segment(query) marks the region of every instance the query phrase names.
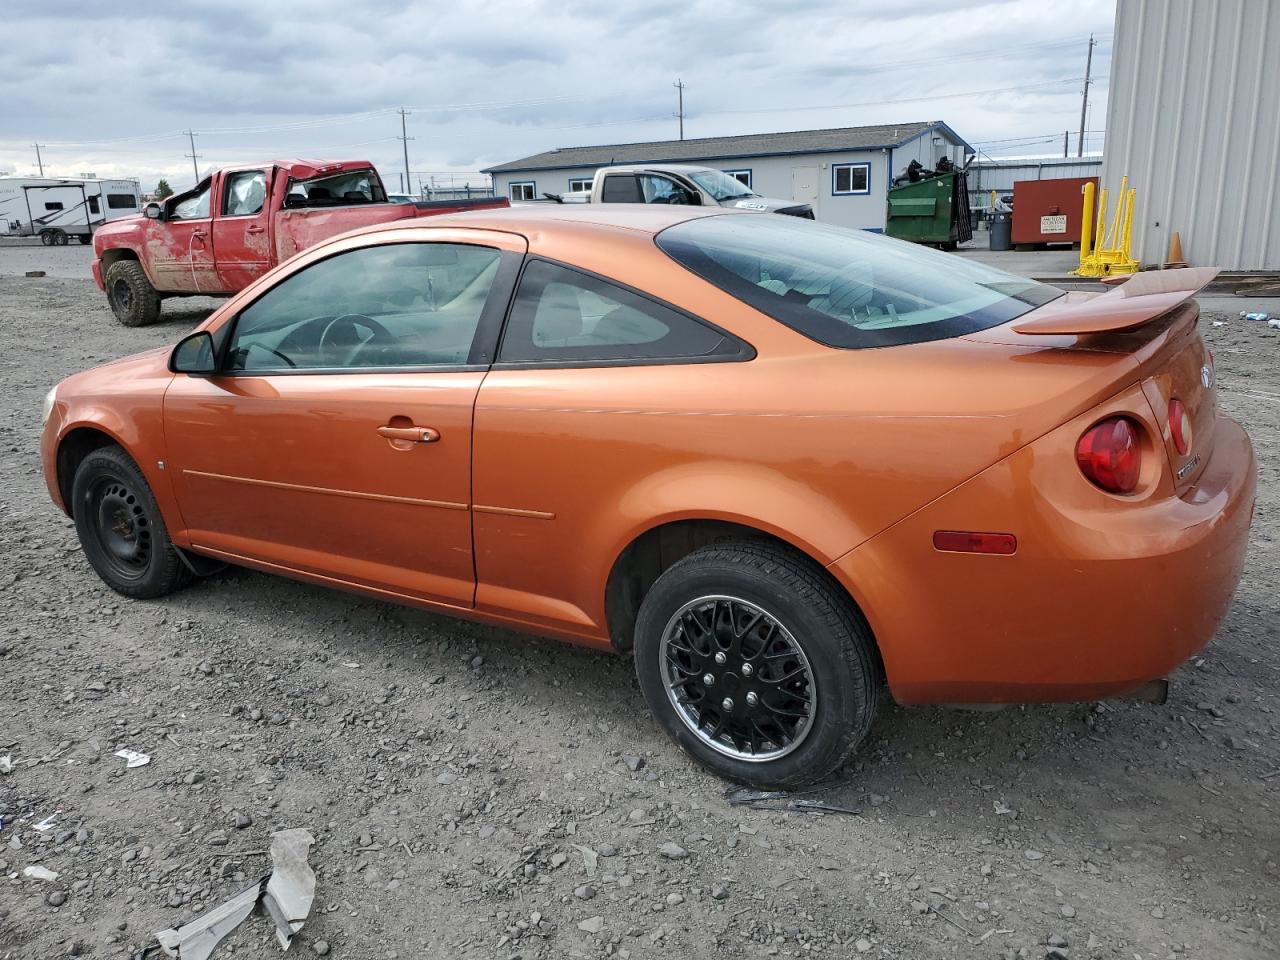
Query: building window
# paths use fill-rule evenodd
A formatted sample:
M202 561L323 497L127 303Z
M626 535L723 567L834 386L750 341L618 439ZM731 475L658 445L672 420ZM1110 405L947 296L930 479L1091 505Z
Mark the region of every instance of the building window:
M514 182L509 185L509 199L513 201L533 201L536 197L536 182L531 181L527 182Z
M110 209L137 209L137 203L134 196L128 194L114 193L107 194L107 204Z
M568 181L570 193L589 193L593 185L593 178L572 178Z
M832 164L832 195L865 195L870 193L870 163L865 163Z
M752 171L749 169L739 169L735 170L724 170L723 172L737 180L749 189L752 189Z

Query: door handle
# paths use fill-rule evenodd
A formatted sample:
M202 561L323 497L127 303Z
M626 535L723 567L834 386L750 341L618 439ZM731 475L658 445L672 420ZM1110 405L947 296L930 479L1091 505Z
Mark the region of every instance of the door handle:
M251 234L259 234L264 232L264 227L257 225L251 225L246 228L246 233Z
M425 427L403 427L381 426L376 429L379 435L389 440L423 443L430 443L437 442L440 438L439 432L433 428Z

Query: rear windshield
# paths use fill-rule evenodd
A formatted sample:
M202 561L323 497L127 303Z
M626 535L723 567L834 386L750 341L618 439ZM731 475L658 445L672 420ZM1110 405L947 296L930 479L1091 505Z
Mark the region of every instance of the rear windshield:
M659 233L655 241L668 256L733 296L816 341L832 347L857 348L899 345L953 337L1005 323L1063 294L1058 289L978 264L965 258L873 234L775 214L715 216L682 222Z

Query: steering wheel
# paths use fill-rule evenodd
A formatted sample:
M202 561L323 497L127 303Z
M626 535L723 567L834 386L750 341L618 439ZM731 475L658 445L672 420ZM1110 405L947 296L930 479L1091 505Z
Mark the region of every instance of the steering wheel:
M318 340L317 351L325 366L347 366L359 351L372 344L395 345L396 337L380 323L366 316L357 314L346 314L335 317L326 323ZM373 334L368 340L361 340L358 331L360 327L368 328Z

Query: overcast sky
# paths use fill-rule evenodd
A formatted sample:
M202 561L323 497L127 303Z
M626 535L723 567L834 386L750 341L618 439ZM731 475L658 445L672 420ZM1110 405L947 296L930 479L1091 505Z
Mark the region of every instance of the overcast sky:
M288 156L373 159L394 190L403 167L398 106L408 107L409 159L414 178L460 179L482 167L555 147L676 138L676 78L685 81L686 137L941 119L990 156L1061 153L1062 131L1078 129L1087 36L1096 34L1088 148L1101 150L1115 0L992 0L771 0L632 0L626 2L407 3L402 0L129 0L115 3L37 0L4 10L4 63L0 78L0 173L35 174L35 142L41 142L46 175L138 176L148 191L162 175L178 190L194 182L185 129L194 129L200 172L230 163Z

